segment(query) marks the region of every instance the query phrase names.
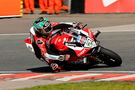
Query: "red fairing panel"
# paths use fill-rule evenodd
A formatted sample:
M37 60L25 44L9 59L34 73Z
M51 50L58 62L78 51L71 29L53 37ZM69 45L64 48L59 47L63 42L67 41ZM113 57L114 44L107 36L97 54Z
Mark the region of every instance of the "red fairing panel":
M63 44L66 42L70 42L71 38L72 37L66 34L60 35L59 34L55 36L55 38L54 36L50 42L50 44L54 44L56 48L57 49L61 51L65 51L68 50L68 47Z
M91 39L96 39L96 38L93 34L93 32L89 29L83 29L83 31L88 32L89 37L93 38Z
M24 41L25 43L32 44L31 41L31 39L30 38L26 38Z

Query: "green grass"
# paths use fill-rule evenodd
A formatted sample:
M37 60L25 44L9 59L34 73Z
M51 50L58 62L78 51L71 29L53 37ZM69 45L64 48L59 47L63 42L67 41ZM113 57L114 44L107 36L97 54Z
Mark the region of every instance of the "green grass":
M135 82L83 82L79 83L69 83L57 84L53 85L39 86L30 88L18 89L19 90L135 90Z

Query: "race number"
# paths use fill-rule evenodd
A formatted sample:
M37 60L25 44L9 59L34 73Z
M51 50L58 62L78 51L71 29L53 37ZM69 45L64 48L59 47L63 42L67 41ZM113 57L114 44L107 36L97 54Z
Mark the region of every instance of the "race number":
M94 40L88 37L85 42L84 47L88 48L92 48L97 46Z

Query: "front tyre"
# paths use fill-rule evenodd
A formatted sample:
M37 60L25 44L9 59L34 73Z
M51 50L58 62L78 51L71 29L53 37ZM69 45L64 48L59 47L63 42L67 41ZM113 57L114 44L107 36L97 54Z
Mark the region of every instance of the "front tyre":
M100 59L104 61L104 63L108 65L109 66L120 66L122 64L122 60L120 56L114 52L110 50L103 47L101 47L100 50Z

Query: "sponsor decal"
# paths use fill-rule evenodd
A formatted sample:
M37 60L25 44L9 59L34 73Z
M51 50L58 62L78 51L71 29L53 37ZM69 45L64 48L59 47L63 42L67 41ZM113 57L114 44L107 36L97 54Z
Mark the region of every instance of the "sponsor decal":
M45 43L41 40L37 40L37 44L43 44Z
M80 56L86 52L86 49L82 50L82 52L77 55Z
M104 7L107 7L114 3L118 1L119 0L102 0Z

